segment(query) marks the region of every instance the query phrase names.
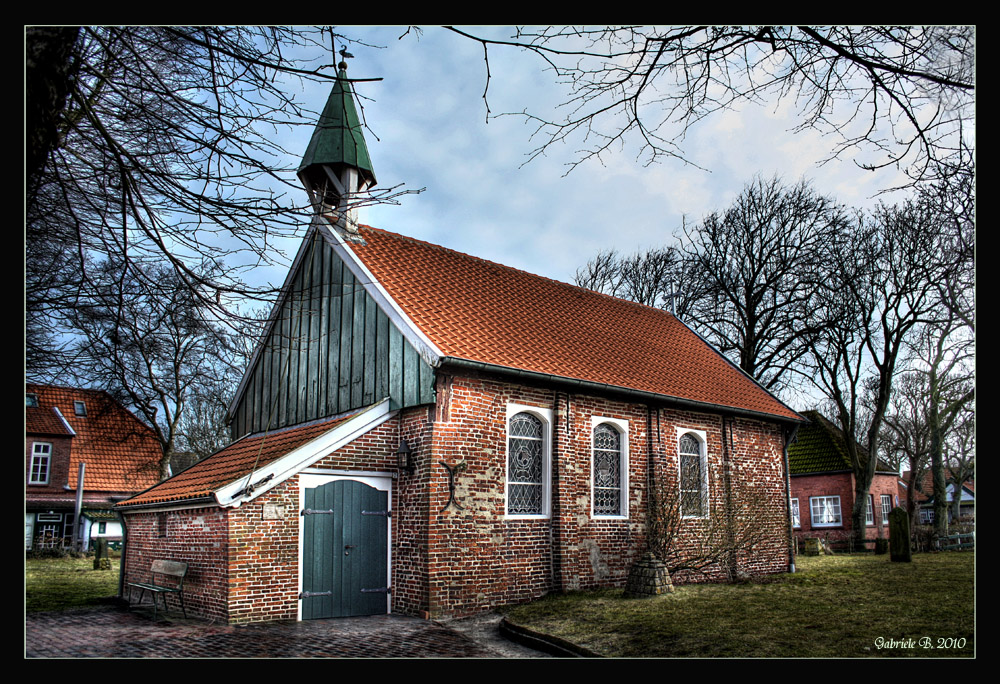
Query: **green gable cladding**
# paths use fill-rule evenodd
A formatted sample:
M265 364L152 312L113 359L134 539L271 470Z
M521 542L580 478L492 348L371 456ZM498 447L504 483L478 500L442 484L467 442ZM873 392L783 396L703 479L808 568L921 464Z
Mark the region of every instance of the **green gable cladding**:
M434 371L405 338L318 231L313 231L285 291L284 299L265 343L260 347L232 411L231 431L233 439L249 434L307 422L367 406L389 397L394 408L426 404L434 402Z
M346 70L341 69L330 95L309 143L299 168L300 173L307 168L316 165L328 165L336 169L343 165L356 167L371 186L375 184L374 173L354 101L351 87L346 75Z

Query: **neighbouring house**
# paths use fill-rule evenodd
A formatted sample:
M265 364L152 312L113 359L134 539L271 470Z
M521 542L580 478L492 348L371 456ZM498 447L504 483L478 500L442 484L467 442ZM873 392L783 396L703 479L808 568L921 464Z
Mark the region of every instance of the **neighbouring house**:
M348 197L376 182L343 66L298 173L317 210L275 306L270 324L230 405L233 444L118 506L128 524L124 568L128 582L146 579L153 559L186 561L185 599L188 610L232 623L400 612L434 617L465 615L563 590L621 586L645 547L649 481L668 483L680 500L679 547L696 547L710 519L740 485L754 486L764 497L761 543L731 558L732 567L675 577L675 582L720 579L730 573L775 573L787 570L792 550L784 449L802 418L743 373L671 314L534 275L405 236L357 224Z
M39 546L70 546L75 540L85 549L96 536L119 542L123 534L118 517L112 510L114 504L148 488L157 482L162 450L151 429L104 391L26 383L25 427L26 453L25 518L25 543L27 550ZM80 504L80 525L75 527L78 493ZM83 488L78 486L82 468Z
M855 497L855 479L842 430L815 410L800 412L810 422L799 429L794 444L789 446L788 453L791 487L791 502L793 526L796 537L800 539L815 537L838 541L850 538L852 527L851 515ZM900 504L898 492L899 473L880 461L870 487L866 509L865 538L888 537L889 512Z
M913 493L915 506L919 510L917 521L921 524L933 524L934 517L933 476L931 472L927 472ZM965 481L961 486L960 511L959 518L975 518L975 482L974 478ZM946 491L948 516L949 522L954 522L955 480L952 470L946 470ZM900 484L901 497L904 507L907 496L906 484L909 480L910 471L905 471Z

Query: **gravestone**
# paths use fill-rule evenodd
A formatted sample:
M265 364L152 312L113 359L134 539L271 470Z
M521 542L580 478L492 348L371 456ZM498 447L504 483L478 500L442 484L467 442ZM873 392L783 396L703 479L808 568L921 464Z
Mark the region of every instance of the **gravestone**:
M909 518L905 510L900 507L896 507L889 514L890 530L889 538L890 548L890 560L894 562L912 562L912 554L909 527Z

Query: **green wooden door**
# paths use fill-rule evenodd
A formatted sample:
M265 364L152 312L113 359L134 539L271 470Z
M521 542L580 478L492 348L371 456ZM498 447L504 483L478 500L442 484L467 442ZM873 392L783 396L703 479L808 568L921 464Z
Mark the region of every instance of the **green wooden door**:
M336 480L318 487L306 489L303 514L304 526L302 619L384 614L388 609L388 493L354 480Z

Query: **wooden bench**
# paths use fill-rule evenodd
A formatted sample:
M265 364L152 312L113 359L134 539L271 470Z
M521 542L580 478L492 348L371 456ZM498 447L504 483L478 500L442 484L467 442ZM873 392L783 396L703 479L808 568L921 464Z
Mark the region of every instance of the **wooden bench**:
M153 603L155 620L157 609L157 596L162 594L165 610L167 610L166 594L177 594L185 619L186 613L183 598L183 582L188 570L188 564L181 562L162 560L154 560L151 566L151 582L128 582L129 592L128 601L131 608L131 597L133 588L140 589L141 593L137 605L141 605L146 591L151 592Z

